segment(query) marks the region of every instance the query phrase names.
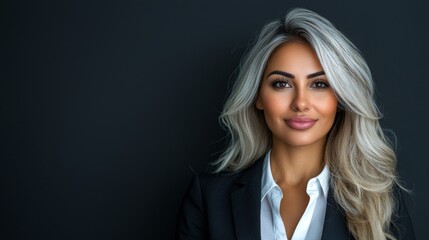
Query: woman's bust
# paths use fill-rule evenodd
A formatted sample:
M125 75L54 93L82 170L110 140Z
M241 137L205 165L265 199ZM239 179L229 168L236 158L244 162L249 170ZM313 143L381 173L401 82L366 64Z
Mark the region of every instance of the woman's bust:
M229 145L216 163L215 173L195 176L184 201L178 225L178 239L395 239L415 239L412 225L401 196L401 187L397 179L395 154L379 123L381 114L374 100L374 88L370 70L357 48L326 19L311 11L304 9L294 9L288 13L284 19L270 22L261 31L255 43L242 60L237 78L224 106L220 119L230 136Z

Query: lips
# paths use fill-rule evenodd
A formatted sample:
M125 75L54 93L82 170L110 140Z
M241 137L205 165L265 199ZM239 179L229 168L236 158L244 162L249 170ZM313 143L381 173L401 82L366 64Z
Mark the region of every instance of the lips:
M294 129L299 130L305 130L310 128L315 124L317 120L305 117L294 117L289 119L288 119L285 121L288 126Z

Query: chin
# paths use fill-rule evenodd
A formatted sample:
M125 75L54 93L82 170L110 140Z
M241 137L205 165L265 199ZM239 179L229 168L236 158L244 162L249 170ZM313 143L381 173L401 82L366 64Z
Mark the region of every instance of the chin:
M289 137L281 139L278 139L284 144L293 147L304 147L309 146L320 143L321 141L325 142L325 138L319 138L298 136L296 137Z
M290 142L284 143L287 145L293 147L305 147L313 145L316 142L301 142L293 141L295 142Z

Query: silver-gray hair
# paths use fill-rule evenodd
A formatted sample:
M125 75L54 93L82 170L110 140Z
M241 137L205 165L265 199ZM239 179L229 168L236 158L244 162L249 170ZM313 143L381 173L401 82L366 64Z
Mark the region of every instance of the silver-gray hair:
M304 41L311 45L317 55L329 81L338 99L341 110L337 115L334 125L328 135L325 150L325 159L331 171L331 184L336 200L344 209L347 217L349 229L356 239L395 239L388 231L395 205L392 189L397 182L395 153L389 141L385 136L379 122L381 114L375 103L373 82L370 70L359 50L338 30L328 20L309 10L297 8L289 12L284 19L270 22L263 27L253 46L242 59L236 80L230 92L220 117L221 123L229 133L229 146L215 163L217 167L216 172L225 171L237 171L249 167L271 147L271 133L266 124L262 112L255 107L259 86L268 60L273 51L281 44L290 41Z

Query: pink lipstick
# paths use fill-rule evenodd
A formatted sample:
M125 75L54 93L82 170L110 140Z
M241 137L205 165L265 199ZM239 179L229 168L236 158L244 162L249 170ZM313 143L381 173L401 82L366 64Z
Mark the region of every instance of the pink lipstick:
M297 130L305 130L312 127L316 122L317 120L305 117L294 117L286 120L286 124L290 127Z

